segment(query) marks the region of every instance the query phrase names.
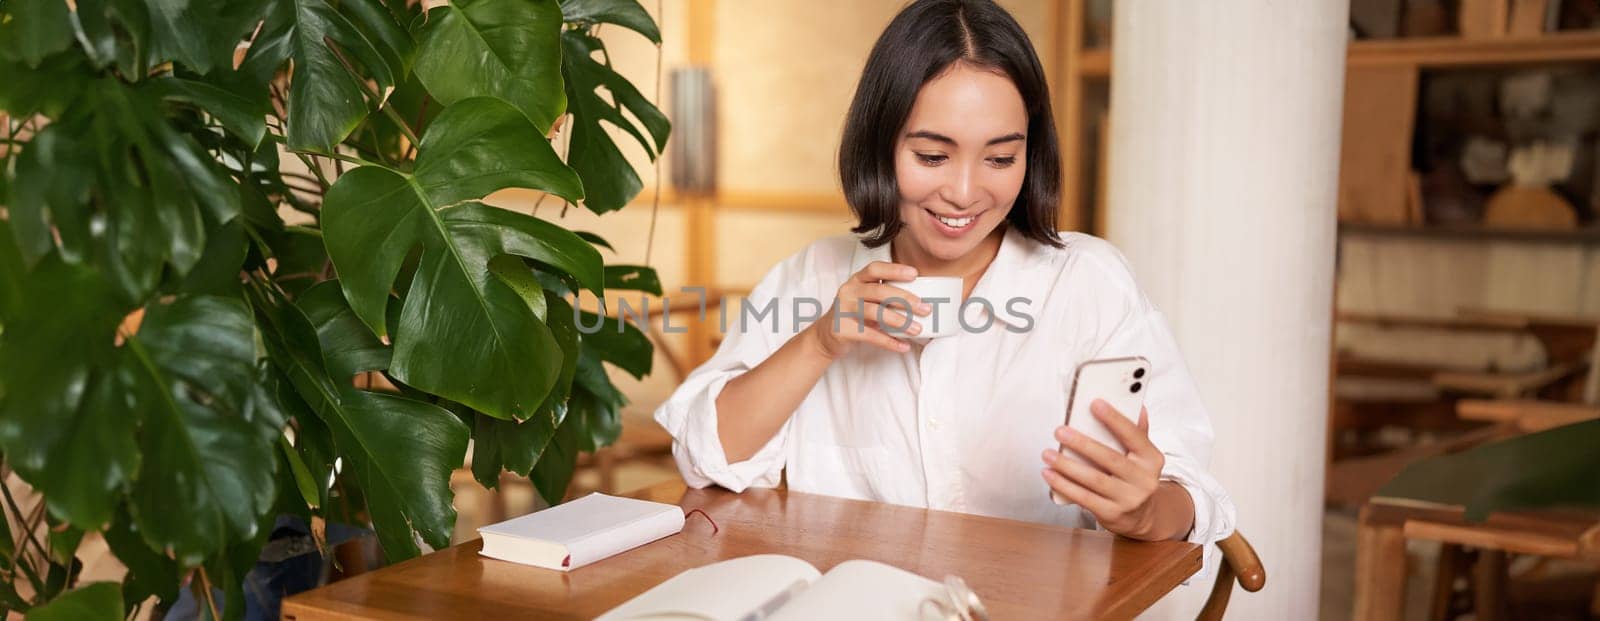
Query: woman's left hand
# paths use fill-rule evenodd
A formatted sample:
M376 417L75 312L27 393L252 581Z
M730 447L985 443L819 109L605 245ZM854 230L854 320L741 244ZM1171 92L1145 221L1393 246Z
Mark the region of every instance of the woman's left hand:
M1045 450L1041 456L1047 467L1042 472L1044 479L1059 496L1090 511L1102 527L1111 532L1132 538L1146 540L1167 538L1156 532L1157 512L1155 508L1157 493L1162 484L1160 477L1165 461L1164 455L1150 440L1148 434L1148 412L1142 409L1137 426L1101 399L1091 403L1091 412L1127 449L1126 455L1063 425L1055 430L1056 438L1066 447L1087 460L1088 464L1067 457L1054 450Z

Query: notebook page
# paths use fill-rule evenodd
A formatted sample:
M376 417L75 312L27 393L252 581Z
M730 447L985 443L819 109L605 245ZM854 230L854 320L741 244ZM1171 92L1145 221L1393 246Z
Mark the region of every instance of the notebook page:
M737 558L685 571L598 617L596 621L688 619L703 619L713 621L738 621L763 608L792 598L820 576L820 572L804 560L782 555L757 555Z
M926 597L947 598L944 584L886 564L863 560L851 560L838 565L770 617L771 621L804 621L822 619L830 621L920 619L918 608Z

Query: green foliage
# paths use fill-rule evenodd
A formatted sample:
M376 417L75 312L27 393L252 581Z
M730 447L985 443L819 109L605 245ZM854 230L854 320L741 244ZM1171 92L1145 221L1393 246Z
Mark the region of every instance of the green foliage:
M491 487L504 469L530 478L545 499L560 501L579 455L616 439L623 397L606 376L608 363L636 377L650 372L651 346L634 326L574 311L574 296L613 289L661 292L656 274L647 267L603 264L605 241L545 219L484 204L485 196L508 187L539 191L602 214L622 207L640 192L639 178L601 123L623 130L656 158L670 134L665 116L612 68L594 29L606 23L659 43L659 29L636 0L459 0L424 13L418 2L370 0L0 0L0 378L0 449L5 463L43 496L47 512L34 523L7 492L0 527L0 611L26 612L29 618L117 618L151 597L171 602L187 576L202 576L229 595L223 616L242 615L241 584L279 513L359 520L373 528L391 561L447 544L456 519L449 482L474 440L473 473ZM77 584L77 542L96 531L130 571L122 583ZM548 137L556 126L572 133L570 152L559 154Z
M1379 495L1464 506L1466 519L1482 522L1491 512L1550 507L1600 507L1600 483L1595 479L1600 467L1600 420L1591 420L1493 442L1457 453L1428 458L1410 465L1380 490Z

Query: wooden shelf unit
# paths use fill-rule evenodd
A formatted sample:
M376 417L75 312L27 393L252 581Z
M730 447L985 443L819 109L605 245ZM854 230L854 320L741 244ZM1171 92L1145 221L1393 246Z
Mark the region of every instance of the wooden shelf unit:
M1338 229L1340 236L1397 237L1422 238L1471 242L1484 241L1500 241L1533 243L1595 245L1600 244L1600 228L1588 227L1566 230L1512 229L1493 228L1477 225L1391 225L1348 223L1340 223Z
M1368 75L1386 70L1395 72L1494 67L1600 61L1600 30L1545 33L1536 37L1514 36L1470 38L1455 36L1359 40L1348 43L1347 68ZM1505 240L1587 244L1600 242L1600 232L1589 230L1563 231L1504 231L1474 227L1401 226L1341 223L1341 233L1423 237L1466 240ZM1063 89L1062 114L1081 113L1086 85L1103 84L1111 77L1112 53L1108 47L1068 50L1063 69L1070 88ZM1095 145L1085 143L1080 122L1063 123L1063 157L1068 188L1078 188L1093 181L1084 177L1081 163L1094 156ZM1065 208L1084 215L1102 208L1098 199L1080 205L1077 194L1067 193ZM1082 28L1081 15L1071 14L1064 26L1070 34L1073 28ZM1104 222L1104 214L1094 213L1075 221ZM1104 188L1095 188L1096 195L1103 196Z
M1600 32L1579 31L1550 33L1537 37L1507 37L1485 38L1438 37L1361 40L1350 42L1347 53L1347 66L1356 67L1410 66L1428 68L1470 67L1592 61L1600 60ZM1084 50L1079 56L1079 74L1085 78L1103 79L1109 76L1111 69L1111 53L1108 48Z

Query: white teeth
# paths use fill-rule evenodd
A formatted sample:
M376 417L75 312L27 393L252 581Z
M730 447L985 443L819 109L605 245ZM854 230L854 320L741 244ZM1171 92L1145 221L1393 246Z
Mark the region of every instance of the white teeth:
M970 224L976 218L973 216L958 219L948 218L936 215L936 218L943 223L953 228L962 228Z

